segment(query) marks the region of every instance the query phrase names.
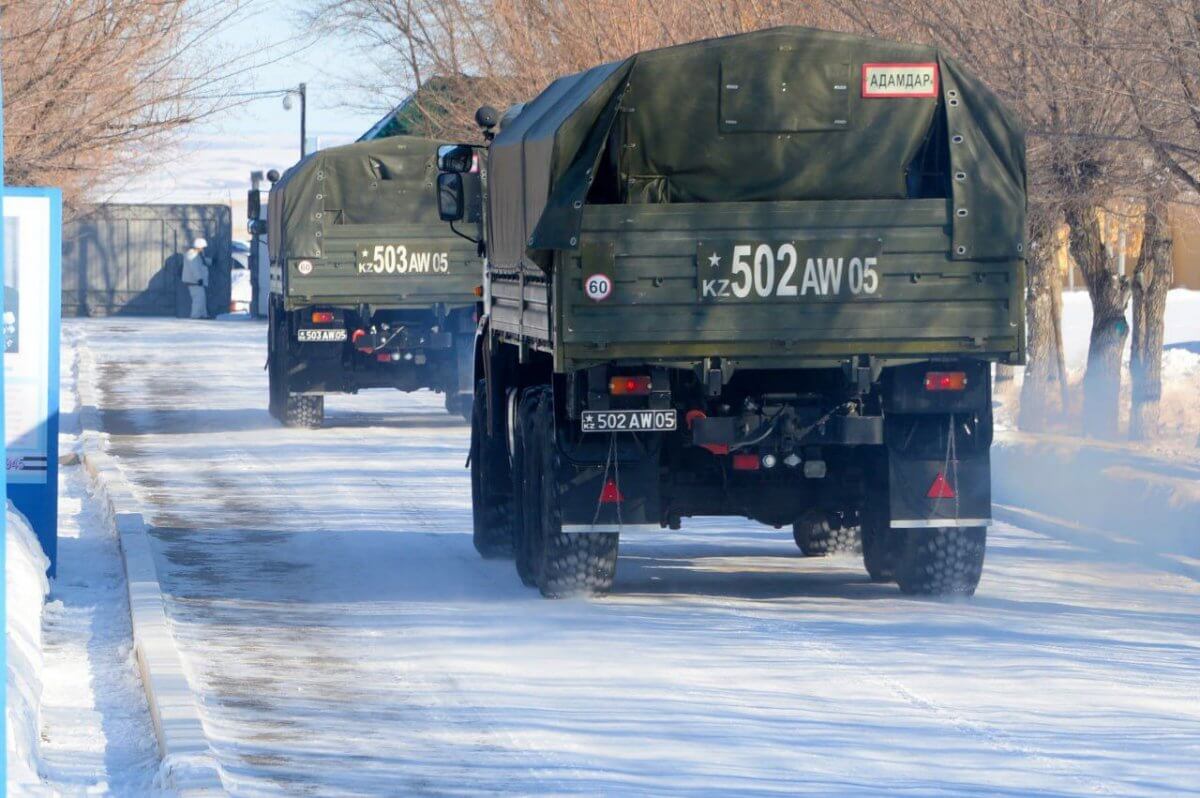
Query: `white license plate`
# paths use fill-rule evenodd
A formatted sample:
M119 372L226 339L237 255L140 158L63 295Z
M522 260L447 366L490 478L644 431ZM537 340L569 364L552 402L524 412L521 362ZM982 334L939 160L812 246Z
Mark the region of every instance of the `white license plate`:
M297 332L297 340L301 342L341 342L347 340L347 333L345 329L299 329Z
M586 432L606 432L627 431L631 432L650 431L674 431L677 427L677 418L676 409L668 410L629 410L583 411L581 419L581 431Z

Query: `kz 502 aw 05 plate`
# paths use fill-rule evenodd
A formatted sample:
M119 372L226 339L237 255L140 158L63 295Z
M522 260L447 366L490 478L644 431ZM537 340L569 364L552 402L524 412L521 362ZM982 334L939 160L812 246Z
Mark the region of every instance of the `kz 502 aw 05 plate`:
M347 338L347 334L346 329L298 329L296 333L298 342L344 342Z
M699 300L705 302L771 301L776 302L822 300L867 299L880 297L879 265L882 243L879 238L799 238L788 241L700 241L697 245L696 265Z
M677 427L677 414L675 409L668 410L629 410L583 411L581 418L581 432L609 432L674 431Z

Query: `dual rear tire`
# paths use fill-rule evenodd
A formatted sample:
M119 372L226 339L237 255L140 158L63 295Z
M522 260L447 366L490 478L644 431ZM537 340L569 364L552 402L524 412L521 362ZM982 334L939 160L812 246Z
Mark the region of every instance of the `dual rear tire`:
M864 565L872 581L880 582L895 581L903 594L930 596L973 596L981 578L986 548L986 527L912 529L891 529L886 512L869 506L863 513L862 546Z
M858 528L847 523L847 519L841 514L824 512L819 510L810 510L793 524L793 536L796 544L805 557L819 557L842 552L858 552L861 548L861 540Z
M615 577L619 536L615 533L564 533L562 526L558 476L562 467L558 451L552 390L547 385L525 389L518 406L513 458L514 495L520 495L520 509L513 515L518 521L515 550L517 573L525 585L537 588L545 598L560 598L581 595L603 595L610 591Z
M268 371L269 393L269 414L289 427L306 428L318 428L322 426L324 417L324 395L291 394L288 387L288 376L291 367L287 327L284 314L271 307Z

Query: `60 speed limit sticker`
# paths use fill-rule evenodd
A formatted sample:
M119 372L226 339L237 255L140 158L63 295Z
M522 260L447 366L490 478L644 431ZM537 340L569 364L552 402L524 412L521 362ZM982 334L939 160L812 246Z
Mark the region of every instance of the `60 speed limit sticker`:
M613 286L611 278L604 274L600 273L588 276L584 281L584 290L587 297L593 301L598 302L602 301L608 298L611 294Z

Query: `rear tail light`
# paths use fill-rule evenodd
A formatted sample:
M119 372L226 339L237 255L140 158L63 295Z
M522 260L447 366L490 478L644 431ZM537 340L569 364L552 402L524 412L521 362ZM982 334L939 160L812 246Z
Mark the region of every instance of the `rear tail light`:
M651 391L651 378L647 376L612 377L609 382L609 391L611 396L642 396L649 395Z
M933 392L942 391L965 391L967 380L965 372L956 371L950 372L935 371L925 373L924 390Z
M334 322L334 313L329 311L314 311L311 316L312 322L318 324Z
M734 469L748 471L759 470L760 466L760 461L758 456L754 454L735 454L732 459L732 464Z
M393 359L391 354L386 352L380 352L376 354L376 358L378 362L389 362Z

